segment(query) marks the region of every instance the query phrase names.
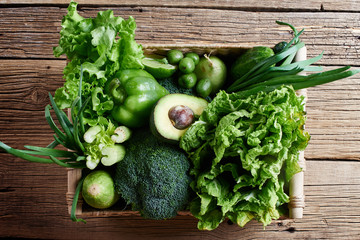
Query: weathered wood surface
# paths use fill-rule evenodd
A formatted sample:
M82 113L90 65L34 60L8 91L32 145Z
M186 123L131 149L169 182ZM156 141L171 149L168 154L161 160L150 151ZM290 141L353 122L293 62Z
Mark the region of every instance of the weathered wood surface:
M209 8L224 9L261 11L290 11L288 10L297 11L305 11L303 10L312 11L359 11L360 7L359 1L346 0L344 1L328 0L324 1L320 0L302 1L280 1L270 0L265 2L260 0L244 1L246 0L203 0L193 1L189 0L177 1L160 0L158 1L148 0L132 1L134 0L111 1L102 0L98 1L94 0L79 0L78 3L86 5L104 5L113 7L116 6L140 6L163 7L172 7L195 8ZM0 0L0 4L9 4L48 5L61 4L66 5L70 2L66 0Z
M344 12L268 12L224 10L214 9L137 7L113 7L115 14L123 17L134 16L138 25L136 38L138 42L145 45L182 43L183 44L208 44L219 43L234 46L252 46L261 45L272 46L281 41L291 39L292 35L287 26L279 26L274 22L278 20L291 23L299 29L307 28L301 39L307 44L309 58L319 54L324 51L325 55L319 63L333 65L358 64L356 60L358 59L360 50L360 13ZM52 47L57 46L62 16L66 13L66 9L57 7L30 7L10 8L0 8L0 52L2 57L11 58L42 58L53 59ZM108 8L81 7L80 12L84 17L96 16L97 12Z
M186 239L302 239L306 238L315 239L360 239L360 149L360 74L349 79L308 89L308 101L307 105L308 119L306 126L312 137L305 154L307 161L307 169L305 173L305 184L306 206L303 219L275 221L265 229L258 223L254 221L242 228L224 223L213 232L198 232L195 218L183 216L168 221L150 221L135 217L96 217L86 219L88 224L72 223L68 216L66 198L67 185L66 170L58 166L30 163L0 152L0 237L56 239L100 239L105 238L128 239L157 239L161 238ZM137 41L145 45L178 43L194 45L220 43L233 46L273 45L282 40L288 40L292 34L287 27L275 25L275 20L290 22L298 28L307 28L302 38L307 44L309 58L324 50L324 58L319 62L329 68L347 65L359 66L360 34L360 1L303 1L299 2L269 1L264 8L263 1L197 1L91 1L79 9L84 16L95 16L97 11L112 8L116 14L124 17L135 16L138 26ZM52 47L56 46L58 41L61 19L66 12L67 1L0 0L0 48L0 139L17 148L29 143L44 146L52 140L51 132L45 121L43 109L48 102L48 92L52 93L63 84L62 70L65 65L65 58L57 59L52 56Z
M4 154L0 154L2 165L0 169L1 184L0 199L0 233L2 237L14 236L18 237L52 239L100 239L104 238L119 239L157 239L161 238L182 239L310 239L357 239L360 231L359 217L360 207L360 180L359 176L360 166L358 162L308 161L305 179L306 206L304 210L304 219L275 221L264 229L261 224L253 221L243 228L233 225L229 225L225 222L216 230L209 232L199 232L196 228L196 220L188 216L182 216L168 221L156 221L144 220L138 217L97 217L87 218L87 224L73 223L69 218L65 199L66 187L66 171L60 167L37 164L27 163Z

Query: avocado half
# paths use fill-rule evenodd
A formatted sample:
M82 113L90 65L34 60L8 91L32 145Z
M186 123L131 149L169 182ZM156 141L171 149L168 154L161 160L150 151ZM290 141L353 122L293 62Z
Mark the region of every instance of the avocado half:
M183 129L177 129L172 122L169 116L169 112L173 107L180 106L185 106L191 109L195 116L199 116L204 110L208 103L205 99L185 94L175 93L173 94L169 94L161 98L157 103L153 109L150 120L150 128L153 134L160 139L170 143L177 143L182 135L186 132L187 128Z

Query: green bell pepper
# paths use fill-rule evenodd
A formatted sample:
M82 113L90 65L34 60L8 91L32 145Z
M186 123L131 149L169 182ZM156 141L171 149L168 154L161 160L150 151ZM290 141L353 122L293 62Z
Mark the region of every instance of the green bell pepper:
M152 108L157 101L162 97L170 93L158 83L149 73L144 70L138 69L128 69L117 73L115 78L107 85L106 90L112 98L114 102L114 106L111 113L112 117L119 123L128 127L140 127L145 125L149 120Z

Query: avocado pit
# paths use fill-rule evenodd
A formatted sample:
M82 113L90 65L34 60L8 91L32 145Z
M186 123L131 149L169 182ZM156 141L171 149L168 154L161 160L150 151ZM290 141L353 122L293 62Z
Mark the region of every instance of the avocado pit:
M187 128L188 127L193 123L194 119L194 113L189 107L182 105L178 105L169 109L168 116L173 126L177 129L182 130Z

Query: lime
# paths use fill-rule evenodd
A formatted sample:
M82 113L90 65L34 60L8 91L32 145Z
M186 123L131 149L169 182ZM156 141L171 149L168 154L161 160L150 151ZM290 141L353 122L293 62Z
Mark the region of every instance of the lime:
M165 61L163 59L145 58L141 61L144 65L146 71L150 73L153 77L157 79L161 79L169 77L173 75L176 71L176 66L169 64Z
M192 88L196 85L197 79L196 74L194 73L187 73L189 74L184 74L179 77L178 82L179 86L188 89Z
M113 179L109 173L103 170L96 170L87 175L84 180L82 190L82 196L86 203L95 208L104 209L110 207L118 201L119 197L115 190L114 183Z
M195 68L195 64L193 60L194 59L188 58L190 57L186 57L182 59L181 59L179 63L179 70L184 73L189 73L193 72Z
M174 49L169 51L168 50L167 56L167 60L168 60L170 64L178 64L183 57L183 53L179 50Z

